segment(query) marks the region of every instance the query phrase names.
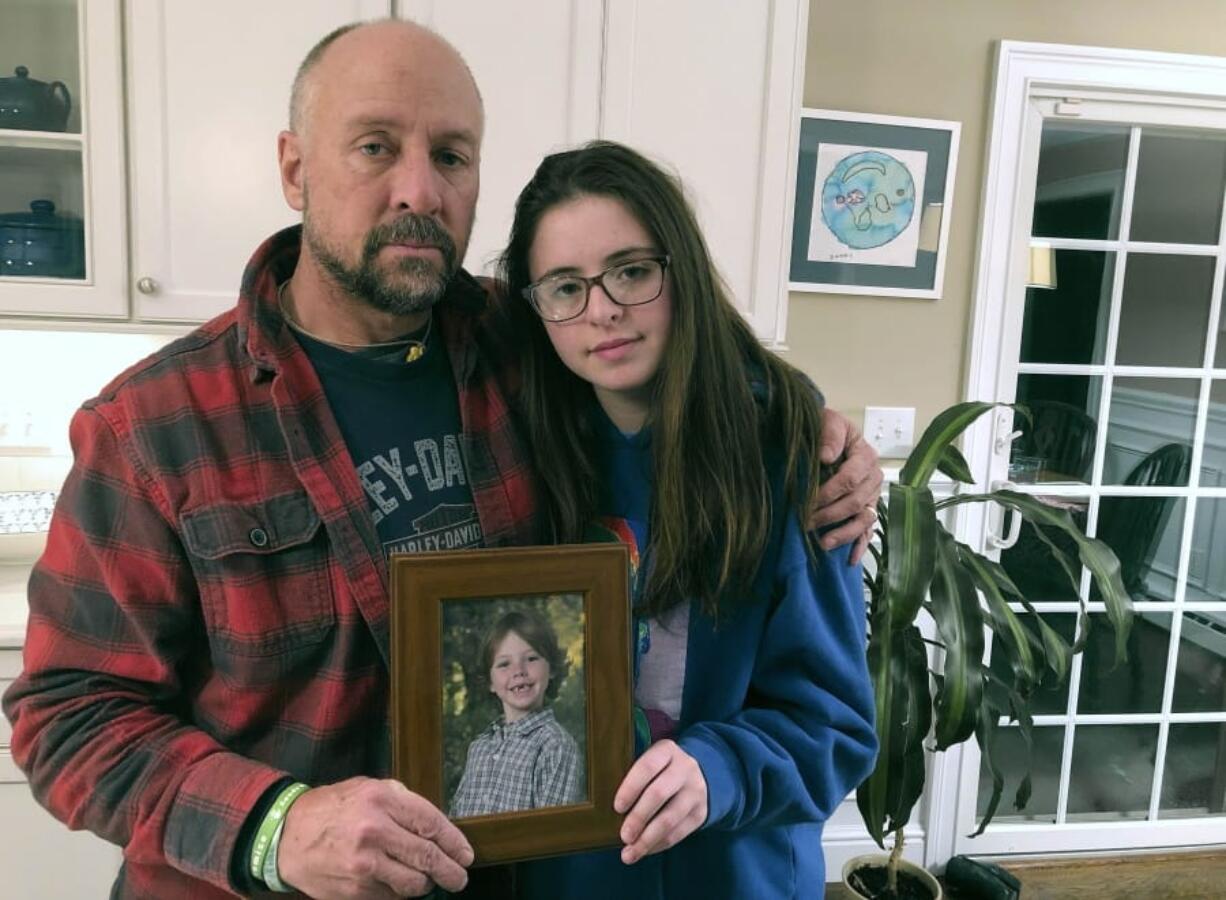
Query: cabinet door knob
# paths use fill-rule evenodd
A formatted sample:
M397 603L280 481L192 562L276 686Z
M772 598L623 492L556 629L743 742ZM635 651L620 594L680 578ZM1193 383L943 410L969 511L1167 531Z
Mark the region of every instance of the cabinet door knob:
M137 288L142 294L151 295L157 293L160 287L159 283L153 278L145 276L139 279L137 283Z

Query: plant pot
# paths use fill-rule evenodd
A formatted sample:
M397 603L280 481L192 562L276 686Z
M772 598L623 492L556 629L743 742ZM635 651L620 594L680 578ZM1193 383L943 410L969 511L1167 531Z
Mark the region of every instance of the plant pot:
M859 869L881 869L883 880L889 859L888 854L865 854L853 858L847 861L842 870L843 883L854 896L866 900L872 900L879 895L864 892L854 885L850 876ZM904 859L899 862L900 885L905 875L911 877L920 889L927 891L931 900L943 900L943 892L937 879L925 869ZM909 900L908 895L902 895Z

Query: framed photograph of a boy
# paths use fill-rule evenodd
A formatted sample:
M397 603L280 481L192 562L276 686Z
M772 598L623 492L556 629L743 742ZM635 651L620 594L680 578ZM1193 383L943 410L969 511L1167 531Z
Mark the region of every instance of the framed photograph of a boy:
M621 543L391 555L392 752L394 776L449 815L473 844L477 866L619 844L620 819L613 810L613 796L633 757L627 550Z

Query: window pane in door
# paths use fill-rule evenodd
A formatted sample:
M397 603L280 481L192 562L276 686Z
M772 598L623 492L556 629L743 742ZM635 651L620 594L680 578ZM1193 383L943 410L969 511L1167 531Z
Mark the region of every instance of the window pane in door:
M1193 522L1190 560L1186 594L1186 601L1213 602L1226 601L1226 503L1226 498L1200 497L1197 501ZM1208 446L1206 446L1206 463L1202 468L1202 477L1211 483L1215 480L1220 487L1223 476L1221 470L1214 472L1208 470Z
M1185 515L1185 499L1158 496L1153 497L1103 497L1100 502L1096 536L1109 546L1120 560L1122 580L1133 601L1174 602L1181 539ZM1102 599L1095 585L1090 594L1092 600Z
M1109 416L1106 451L1102 480L1104 484L1143 486L1184 486L1188 484L1192 445L1201 381L1195 379L1117 377L1114 381Z
M1199 367L1203 365L1212 294L1215 257L1133 253L1127 257L1116 356L1116 364L1129 365Z
M1147 818L1158 737L1158 724L1139 724L1135 725L1078 725L1075 730L1066 819L1070 821L1106 821Z
M1216 343L1214 367L1220 369L1226 369L1226 304L1222 303L1222 298L1219 298L1219 304L1222 305L1222 310L1219 316L1219 328Z
M1058 679L1052 670L1043 664L1041 657L1037 663L1042 666L1042 676L1039 686L1031 693L1031 713L1035 715L1056 714L1064 715L1067 711L1068 691L1068 679ZM1043 620L1071 646L1075 637L1076 615L1069 613L1041 613ZM1013 684L1014 676L1005 654L999 651L1000 642L993 638L990 671L1005 684ZM1036 654L1041 653L1042 641L1035 615L1019 611L1018 616L1023 625L1034 635L1037 643L1032 645ZM1038 593L1026 579L1031 570L1021 570L1021 581L1015 573L1013 579L1027 597L1037 597Z
M1097 417L1102 379L1096 376L1023 374L1018 377L1016 400L1030 411L1031 420L1015 415L1015 427L1024 433L1012 444L1010 467L1031 473L1030 481L1088 483L1091 471L1097 426Z
M1118 234L1128 150L1128 129L1116 126L1087 127L1083 125L1049 121L1043 124L1037 179L1032 234L1036 236L1093 239L1115 239Z
M1029 287L1026 294L1020 361L1038 363L1095 364L1104 362L1107 329L1116 254L1112 252L1058 249L1049 251L1054 255L1055 287Z
M1201 477L1201 486L1218 487L1226 487L1226 379L1211 381ZM1220 345L1217 352L1222 353Z
M1181 723L1171 725L1160 801L1159 818L1223 815L1226 796L1226 723Z
M1213 244L1218 242L1224 190L1226 186L1226 139L1220 132L1145 128L1142 132L1139 154L1130 238L1137 241Z
M1189 611L1183 616L1172 707L1172 712L1226 712L1226 614L1203 611Z
M1025 744L1017 727L1010 726L997 729L995 744L993 748L994 758L1005 777L1004 790L994 822L1001 823L1030 821L1053 822L1057 811L1059 780L1065 730L1064 726L1038 726L1033 729L1033 753L1030 771L1032 782L1031 797L1023 810L1018 811L1015 806L1016 791L1026 770L1027 754ZM976 816L980 819L986 811L992 788L992 777L985 760L981 757Z
M1128 665L1115 666L1115 635L1105 614L1091 614L1091 628L1082 664L1077 714L1134 714L1155 713L1161 710L1170 639L1172 615L1148 612L1135 615L1127 646Z
M1079 581L1081 568L1075 543L1062 532L1045 529L1046 540L1038 534L1032 525L1026 523L1022 528L1016 543L1001 553L1001 565L1025 597L1033 603L1078 601L1079 597ZM1037 496L1039 500L1059 509L1067 510L1078 528L1085 532L1088 500L1080 498ZM1069 559L1073 577L1055 560L1049 542ZM1068 623L1069 633L1064 636L1071 641L1072 624ZM1052 711L1064 712L1064 705ZM1065 688L1060 688L1061 695L1066 697Z

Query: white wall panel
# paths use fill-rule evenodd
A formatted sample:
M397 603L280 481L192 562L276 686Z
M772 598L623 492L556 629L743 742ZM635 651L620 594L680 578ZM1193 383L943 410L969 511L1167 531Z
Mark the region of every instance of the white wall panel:
M207 319L233 306L244 267L257 245L274 231L299 220L282 197L276 153L277 133L287 125L289 91L299 62L314 43L333 28L352 20L391 14L391 0L297 0L289 13L286 3L252 3L247 0L213 0L209 4L142 0L127 0L129 128L133 263L130 279L138 317L150 320ZM135 286L142 278L154 278L159 288L152 294L138 293Z
M515 199L546 154L596 137L600 112L603 6L591 0L535 0L530 4L495 2L444 2L440 0L408 0L399 4L399 16L432 27L455 45L467 60L482 93L487 118L481 165L482 183L476 221L465 265L473 273L486 273L504 246L511 224Z

